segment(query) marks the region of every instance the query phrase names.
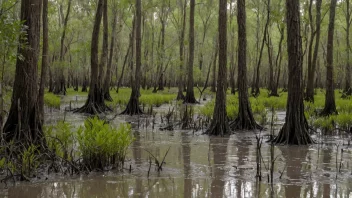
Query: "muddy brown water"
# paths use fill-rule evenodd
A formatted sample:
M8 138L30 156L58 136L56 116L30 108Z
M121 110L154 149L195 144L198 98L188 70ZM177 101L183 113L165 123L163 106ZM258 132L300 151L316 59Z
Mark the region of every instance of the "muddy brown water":
M317 135L313 136L318 140L325 143L309 146L274 146L274 157L278 156L274 166L274 181L272 185L268 182L270 154L270 145L264 142L261 151L263 157L262 170L262 182L258 181L256 177L256 140L254 132L238 132L228 137L209 137L198 132L178 130L168 131L153 130L149 127L137 130L133 133L136 139L129 149L125 165L125 169L121 172L112 171L101 173L92 173L88 175L75 176L49 175L46 181L20 182L15 185L9 181L7 189L2 183L0 187L0 197L121 197L245 197L286 197L290 198L301 197L352 197L352 178L351 173L352 169L351 148L346 145L348 137L337 136L321 137ZM148 151L161 161L169 148L162 171L158 174L153 161L148 178L149 160L150 155ZM85 118L80 115L74 115L69 112L66 116L66 121L80 125ZM136 119L131 117L119 116L115 118L114 123L131 122L136 126ZM278 112L277 129L284 122L284 112ZM47 120L55 121L55 116L62 115L58 112L47 113ZM161 112L166 110L169 106L162 106L157 110ZM261 135L265 136L269 133L264 131Z

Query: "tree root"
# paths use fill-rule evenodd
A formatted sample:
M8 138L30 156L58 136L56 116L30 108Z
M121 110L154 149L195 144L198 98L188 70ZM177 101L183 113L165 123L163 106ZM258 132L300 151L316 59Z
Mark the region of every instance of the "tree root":
M139 103L138 99L134 98L130 98L130 100L127 105L126 109L120 114L123 115L128 115L132 116L133 115L139 115L143 114L143 112L141 108L139 107Z
M213 121L209 128L206 130L205 134L207 134L211 136L213 135L215 136L222 135L220 136L229 135L233 133L234 132L230 129L229 125L230 124L226 121L222 123L218 121Z
M111 96L109 91L107 91L104 95L104 99L107 101L112 102L113 100Z
M107 111L112 111L112 109L106 105L104 104L100 104L96 102L92 102L88 101L84 106L80 108L73 111L75 113L86 113L88 114L95 115L103 113Z
M327 116L338 114L338 110L337 112L336 107L328 106L329 107L324 107L324 109L320 113L319 115L324 117Z
M285 144L292 145L304 145L313 144L316 142L310 137L307 123L306 122L305 126L297 125L290 127L289 128L286 122L280 131L279 134L279 135L272 140L273 143L278 144L282 144L287 145Z
M255 129L262 130L263 128L263 127L256 123L256 122L253 117L242 117L240 116L237 118L229 124L230 128L234 130L257 130Z
M195 98L194 96L189 96L185 95L187 96L184 98L183 104L199 104L199 103Z
M185 98L185 97L182 91L179 91L177 96L176 100L184 100Z

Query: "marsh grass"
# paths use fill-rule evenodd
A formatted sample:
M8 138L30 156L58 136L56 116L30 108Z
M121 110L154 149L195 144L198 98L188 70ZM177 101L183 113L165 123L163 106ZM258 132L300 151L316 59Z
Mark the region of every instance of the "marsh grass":
M61 100L60 96L56 95L55 94L46 92L44 95L44 103L47 107L51 108L60 109L61 104Z
M127 150L130 145L134 140L131 130L131 125L127 124L120 124L117 129L105 121L101 120L97 117L93 117L85 120L84 125L76 129L71 125L61 121L54 125L46 128L45 133L48 147L58 158L63 160L71 165L76 165L80 167L84 167L91 171L94 170L104 170L110 167L123 167Z

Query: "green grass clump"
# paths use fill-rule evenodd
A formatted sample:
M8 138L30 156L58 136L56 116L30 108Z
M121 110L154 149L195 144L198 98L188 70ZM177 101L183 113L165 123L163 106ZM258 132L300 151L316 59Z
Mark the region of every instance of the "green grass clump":
M163 104L167 104L172 102L172 101L176 99L176 95L174 94L164 94L157 93L153 94L146 94L141 96L140 98L140 102L142 105L149 106L153 105L154 106L159 107Z
M95 169L102 169L110 165L114 165L117 161L118 164L123 166L128 146L134 141L131 131L131 126L128 124L121 124L119 128L115 128L110 125L103 120L101 120L97 117L93 118L88 118L84 123L84 127L82 127L78 130L77 135L79 145L79 149L81 153L83 159L83 163L92 170Z
M226 107L227 115L230 120L234 120L238 115L238 101L237 96L229 95L228 97L227 95ZM198 111L200 115L206 117L208 120L212 118L213 116L214 109L215 105L215 99L212 100L204 105L204 106L199 108L199 111Z
M67 122L59 121L57 124L52 126L46 127L44 131L45 133L48 148L54 152L58 156L62 158L70 161L72 160L72 156L67 155L71 152L73 147L73 143L75 132L73 131L73 127L68 123Z
M349 129L352 125L352 115L349 113L340 113L340 114L333 116L338 127L339 128L345 130L349 130Z
M123 166L127 150L130 145L134 140L131 130L131 124L121 124L117 129L103 120L101 120L97 117L85 119L84 125L75 130L70 124L60 121L55 126L50 126L45 129L45 134L48 147L56 156L63 159L71 164L75 164L78 167L87 167L91 170L95 170L97 169L102 170L108 167L115 166L121 167ZM77 161L77 159L83 159L81 160Z
M139 99L141 105L150 106L152 105L158 107L162 105L163 104L167 104L176 99L176 95L177 96L175 92L169 92L165 90L163 91L159 91L156 93L152 93L152 90L142 90L141 88L140 93L141 91L141 96ZM112 107L122 106L126 106L129 101L131 93L131 89L129 88L119 88L119 93L113 92L110 93L113 100L112 102L107 102L108 105Z
M44 104L47 106L51 108L60 109L61 101L61 100L60 96L58 96L52 93L45 93L44 98Z
M199 114L203 116L209 120L212 119L214 110L215 102L215 100L213 100L207 103L202 107L199 108Z
M315 128L319 128L327 131L330 131L334 129L334 117L332 116L328 117L320 117L313 121L313 125Z
M88 94L88 92L84 92L80 91L82 90L82 87L80 87L79 86L78 91L75 91L73 87L69 87L71 88L67 88L66 91L66 95L69 96L78 96L76 95L81 96L87 96Z

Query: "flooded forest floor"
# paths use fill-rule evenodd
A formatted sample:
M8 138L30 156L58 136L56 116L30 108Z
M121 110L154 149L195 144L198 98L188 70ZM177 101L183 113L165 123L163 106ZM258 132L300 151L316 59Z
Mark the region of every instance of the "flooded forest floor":
M276 117L272 122L265 123L266 131L235 131L233 135L225 137L211 137L203 134L206 128L205 120L196 109L208 105L211 96L205 101L201 100L201 104L187 107L193 110L192 119L193 129L182 130L179 124L172 125L173 130L162 130L169 125L165 116L173 110L173 117L169 118L169 123L177 123L181 119L183 106L175 103L158 105L152 109L154 115L133 116L135 117L118 115L117 112L121 112L121 107L116 106L115 111L103 117L115 125L126 122L131 123L135 141L130 145L122 171L113 170L76 175L50 174L30 182L0 183L0 197L271 197L352 197L352 148L350 144L351 136L347 133L334 133L326 134L319 131L311 135L319 144L307 146L272 146L267 142L271 129L277 134L285 119L285 112L281 110L273 111L274 115L267 111L267 118ZM76 108L84 103L85 96L65 96L60 109L46 108L46 125L54 124L59 120L64 120L76 126L82 125L87 116L64 111L70 108ZM257 147L258 137L263 140L259 156ZM164 162L159 172L156 166L156 161L161 162L165 156ZM260 177L258 173L258 158L260 166ZM149 111L146 106L144 112Z

